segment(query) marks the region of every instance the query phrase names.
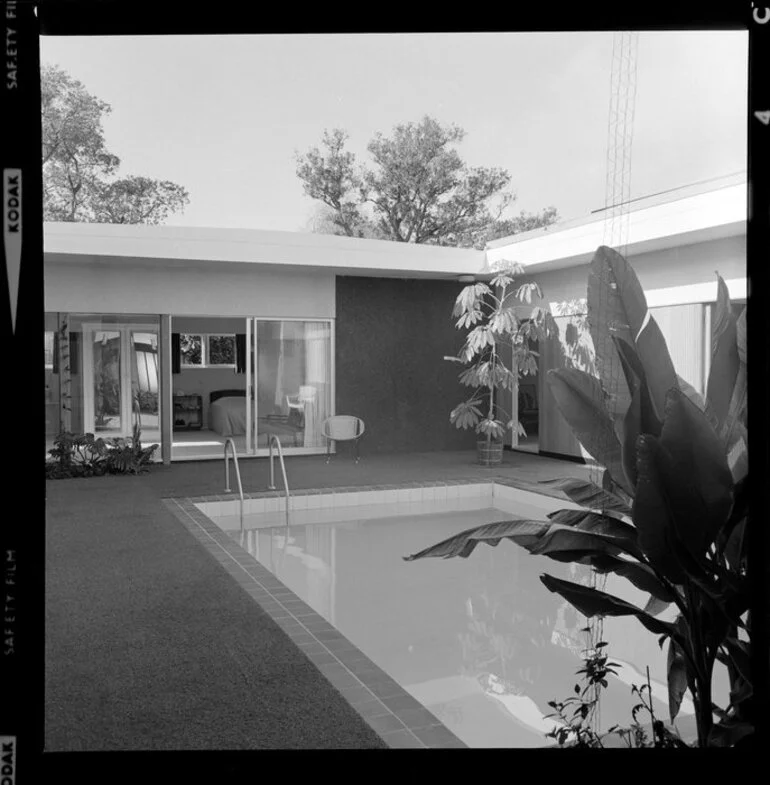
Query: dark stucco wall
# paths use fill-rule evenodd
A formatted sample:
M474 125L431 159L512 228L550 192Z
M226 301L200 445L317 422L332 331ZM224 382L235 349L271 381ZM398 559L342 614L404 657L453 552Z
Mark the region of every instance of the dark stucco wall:
M463 332L455 328L451 313L454 301L462 286L454 281L412 280L339 276L336 285L336 412L360 416L366 423L366 432L361 447L363 452L381 453L473 449L476 435L471 431L459 431L449 423L449 413L462 399L467 390L457 379L461 366L443 360L444 355L456 355L463 343Z

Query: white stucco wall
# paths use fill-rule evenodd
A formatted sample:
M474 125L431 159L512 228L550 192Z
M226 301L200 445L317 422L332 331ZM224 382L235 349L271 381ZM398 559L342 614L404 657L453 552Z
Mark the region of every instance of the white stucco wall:
M335 278L332 272L324 270L282 270L260 265L218 265L216 270L194 267L184 268L173 265L138 263L74 263L58 260L47 260L45 267L45 310L50 311L97 313L121 313L217 316L241 316L315 318L331 318L335 316Z
M627 257L645 291L650 307L698 302L713 302L716 298L716 271L726 280L733 299L745 298L746 260L746 239L743 235ZM586 297L589 264L558 270L531 273L542 289L545 303L551 303Z

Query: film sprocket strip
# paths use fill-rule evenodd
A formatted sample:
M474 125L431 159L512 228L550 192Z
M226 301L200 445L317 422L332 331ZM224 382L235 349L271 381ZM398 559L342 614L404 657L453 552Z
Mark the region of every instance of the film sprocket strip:
M0 105L3 134L0 156L3 236L0 307L6 379L15 382L2 385L6 416L3 436L13 448L6 454L5 486L24 485L24 515L18 514L9 501L0 528L0 607L3 611L0 659L0 779L4 785L16 783L20 768L30 777L43 744L43 729L39 720L43 703L44 532L45 488L36 468L42 455L40 433L43 423L39 354L43 309L43 270L39 26L35 3L25 0L0 2L3 27ZM23 387L25 417L12 414L19 407L18 392Z

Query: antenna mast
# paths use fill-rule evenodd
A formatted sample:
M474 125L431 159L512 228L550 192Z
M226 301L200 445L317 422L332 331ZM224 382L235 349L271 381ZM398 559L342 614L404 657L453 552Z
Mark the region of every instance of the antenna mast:
M613 43L610 88L610 105L608 123L606 169L605 212L603 243L625 256L629 238L633 128L636 97L637 54L639 32L619 31L614 34ZM611 398L617 396L622 372L613 346L594 346L596 357L603 357L604 369L600 377L605 385L609 382L609 388L603 392ZM594 650L603 637L603 620L601 616L588 623L590 648ZM600 707L596 701L588 721L597 734L600 730ZM606 584L606 574L601 576L592 568L591 575L591 586L602 591ZM603 468L593 464L590 473L590 480L601 488ZM606 309L600 301L598 319L606 318ZM597 699L600 691L595 686L592 697Z

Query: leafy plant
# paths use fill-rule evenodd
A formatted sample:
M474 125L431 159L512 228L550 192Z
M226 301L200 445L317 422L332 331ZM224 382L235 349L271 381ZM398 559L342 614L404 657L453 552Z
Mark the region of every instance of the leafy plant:
M97 476L108 474L137 474L146 472L158 444L142 447L139 424L135 423L132 437L128 439L119 438L111 439L96 438L90 433L75 435L69 432L60 433L54 441L54 447L48 452L52 459L46 462L46 477L50 479Z
M608 644L600 640L596 645L584 651L584 666L576 672L584 675L584 687L576 684L574 690L575 694L562 701L549 701L548 705L555 711L545 717L557 717L562 724L553 728L546 736L556 739L560 746L595 747L603 747L600 735L592 728L589 720L599 701L600 690L608 685L606 678L608 674L616 674L617 663L609 662L602 649ZM572 708L572 715L567 714L568 708ZM589 632L589 628L584 628L583 632Z
M548 372L548 383L561 412L583 446L605 468L601 484L572 479L547 482L584 509L549 513L548 521L510 520L471 529L406 558L469 556L480 541L494 546L508 538L531 552L559 561L587 564L599 573L620 575L650 596L644 609L597 589L543 575L541 581L586 616L632 616L668 645L669 718L674 723L685 691L692 693L700 746L730 746L753 732L749 662L751 626L746 568L746 524L748 501L745 310L735 318L725 283L718 275L718 295L712 333L713 354L705 399L676 374L665 343L634 272L624 258L607 247L599 247L592 261L588 290L589 326L596 356L597 377L572 367ZM731 686L728 708L714 706L711 690L713 668L717 659L727 665ZM672 604L679 613L674 621L663 621L657 616Z
M501 440L507 429L516 426L521 436L526 434L521 424L512 420L509 413L502 407L496 394L498 390L512 390L519 377L537 373L537 352L529 348L530 340L543 340L554 335L555 325L549 311L538 307L532 308L528 320L518 316L516 302L531 304L533 295L542 298L542 293L537 283L530 281L514 287L515 277L525 273L519 264L509 263L488 284L480 282L467 285L457 297L452 315L457 317L456 328L469 330L465 343L458 357L448 357L444 359L469 366L458 375L462 384L473 389L469 397L452 410L449 421L459 428L466 429L472 427L489 442ZM505 347L511 351L511 369L506 365L502 351Z
M131 439L125 439L119 438L112 440L112 444L108 454L108 464L112 473L124 473L137 474L145 472L152 459L153 454L159 445L155 444L146 447L142 447L140 435L140 426L135 422L133 429L133 435Z
M649 672L647 667L647 682L641 686L632 685L632 692L640 701L631 708L632 724L625 728L616 725L608 729L607 734L601 735L591 726L589 719L599 703L601 691L608 688L607 674L617 675L614 667L619 667L619 663L609 662L604 648L609 645L604 641L600 641L583 652L584 665L576 674L584 674L584 686L576 684L574 690L575 694L562 701L548 701L554 712L545 717L556 717L561 722L545 735L555 739L560 747L603 748L612 734L619 736L629 748L655 747L659 748L688 747L673 729L655 717ZM652 738L648 736L647 730L638 718L641 711L649 715ZM591 628L584 628L584 632L589 633Z

